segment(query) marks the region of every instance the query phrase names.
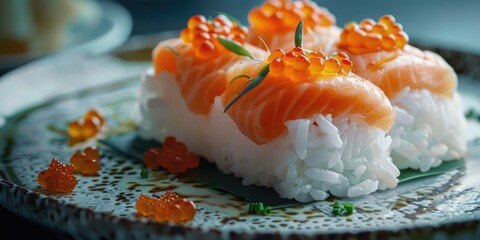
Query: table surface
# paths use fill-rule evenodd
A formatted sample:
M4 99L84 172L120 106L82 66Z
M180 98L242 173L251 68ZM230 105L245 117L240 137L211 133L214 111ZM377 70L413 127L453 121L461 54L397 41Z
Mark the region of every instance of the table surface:
M406 31L413 41L435 46L455 49L480 54L480 27L477 27L480 23L480 0L465 0L460 2L452 0L439 1L433 0L415 1L417 0L388 1L324 0L320 3L336 15L337 21L340 26L349 21L353 20L357 21L367 17L376 18L387 13L392 14L403 24ZM197 1L193 0L185 1L164 0L148 1L118 0L132 13L134 24L132 35L145 34L170 30L177 30L183 28L189 16L196 14L214 15L219 12L227 12L239 18L243 23L247 23L246 14L249 9L262 3L262 0L244 1L239 0L231 1L211 0ZM21 239L29 237L54 239L59 237L56 233L38 226L15 215L4 208L0 206L0 239ZM1 77L6 72L0 72Z

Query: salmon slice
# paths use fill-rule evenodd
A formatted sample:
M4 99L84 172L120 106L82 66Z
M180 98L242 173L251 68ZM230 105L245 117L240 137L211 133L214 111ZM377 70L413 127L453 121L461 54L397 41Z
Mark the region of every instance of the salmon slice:
M247 39L249 43L260 48L265 48L265 44L270 50L283 49L290 49L295 47L294 40L295 31L290 31L286 33L274 33L255 31L254 29L250 29L250 33ZM341 29L335 26L329 27L318 27L313 30L311 29L307 30L304 34L303 38L304 42L303 47L315 51L323 51L328 52L331 48L340 35Z
M401 24L397 23L394 17L390 15L386 15L379 18L378 23L371 19L365 19L359 23L350 23L345 26L336 45L341 51L346 51L354 64L353 72L370 81L381 88L390 99L394 97L399 92L407 87L414 89L425 89L437 95L451 98L456 90L457 86L457 77L453 69L437 54L427 51L422 51L412 46L408 45L408 35L404 32Z
M426 89L437 95L451 98L456 90L457 86L457 76L453 69L445 60L435 53L428 51L422 51L407 44L403 49L392 51L383 51L371 53L366 53L357 55L350 53L350 58L354 64L353 72L370 81L381 88L390 99L403 89L409 87L412 89Z
M227 51L215 58L206 60L197 57L191 44L184 44L181 39L171 39L162 42L153 50L153 61L156 76L163 72L167 72L174 75L179 86L183 97L190 111L197 114L208 114L216 96L221 95L226 87L226 69L234 63L247 58ZM248 50L254 57L263 58L266 56L267 52L245 43L244 48Z
M249 36L248 34L247 42L251 44L260 48L265 48L265 46L272 50L281 49L290 49L294 47L294 31L289 32L281 34L279 33L263 33L259 31L255 31L251 27Z
M348 115L352 121L356 121L379 128L388 133L394 122L395 114L390 102L381 90L370 82L363 79L354 74L350 74L343 76L337 76L306 82L294 82L283 76L276 77L268 73L263 82L239 99L227 112L236 124L239 130L257 144L265 144L277 138L286 131L285 121L311 118L316 114L330 114L334 117L341 115ZM233 79L239 75L245 74L256 77L262 67L266 65L266 62L250 61L249 62L239 63L231 67L226 74L227 79ZM231 102L248 83L246 78L238 78L229 83L228 87L222 95L222 102L225 106Z

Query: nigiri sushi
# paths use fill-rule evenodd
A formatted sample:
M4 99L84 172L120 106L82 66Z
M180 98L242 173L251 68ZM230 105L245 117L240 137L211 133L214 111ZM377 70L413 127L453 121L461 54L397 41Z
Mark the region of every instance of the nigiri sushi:
M192 123L200 121L207 121L216 97L220 96L227 87L226 74L228 67L241 60L247 59L249 57L238 55L228 50L219 42L219 38L224 38L241 46L250 53L253 57L262 58L266 56L268 52L244 42L248 33L248 29L231 20L224 15L219 15L212 20L208 20L202 15L191 16L187 23L187 27L181 32L180 37L166 40L159 43L152 52L153 65L142 78L142 87L139 93L140 99L138 107L137 121L139 125L141 135L147 138L154 138L161 142L166 136L175 136L178 140L203 141L204 135L199 132L205 129L206 123L197 125ZM193 131L178 131L171 125L184 126L186 130L195 127ZM194 150L199 149L194 146L188 148ZM197 119L193 122L191 118Z
M393 188L397 185L399 172L388 157L387 150L391 139L385 136L393 124L395 115L390 103L381 90L369 82L350 72L351 64L346 55L341 54L328 58L321 52L306 53L302 48L296 48L286 53L280 50L273 52L266 61L259 62L253 61L239 63L231 67L227 73L227 79L233 79L221 97L223 106L228 106L245 88L248 79L234 77L241 75L259 76L263 65L269 64L269 72L260 84L235 102L227 112L239 132L245 136L240 143L232 143L237 147L248 151L234 151L232 157L227 160L244 180L250 183L274 187L281 197L294 198L300 201L321 200L328 196L328 192L336 196L353 197L369 194L379 189Z
M234 57L220 45L214 45L219 54L197 62L195 54L185 54L195 45L187 40L175 39L161 42L154 51L153 68L148 70L142 80L139 105L139 123L141 136L161 141L167 136L174 136L187 145L189 150L204 157L225 173L231 173L241 178L244 185L252 184L274 188L282 198L289 198L304 202L325 199L330 195L354 197L369 194L380 189L394 188L398 182L399 171L387 154L392 139L386 135L394 123L395 113L385 94L376 86L351 72L352 64L346 55L340 53L332 57L327 57L321 52L313 52L297 47L286 53L282 49L269 53L242 42L243 47L252 53L253 59L240 56ZM210 89L211 81L222 82L222 91L196 91L181 82L187 75L198 79L189 84L199 84L195 89ZM212 101L207 111L195 111L185 88L205 103ZM217 64L208 71L203 71L220 58L236 59L230 64ZM167 54L169 61L162 55L155 57L165 48L173 54ZM212 72L222 72L224 78L216 78ZM191 69L198 69L194 75ZM254 89L251 84L258 84Z
M331 45L339 37L341 30L335 25L336 19L327 9L320 7L314 2L307 0L296 1L292 0L267 0L264 4L251 10L248 15L248 20L250 24L250 32L247 41L257 47L264 48L265 44L271 49L292 49L294 47L294 33L297 25L300 20L304 21L305 36L304 47L313 50L325 51L325 47Z
M393 16L386 15L379 18L378 23L371 19L365 19L358 24L350 23L345 26L335 48L330 51L346 51L354 64L353 72L379 86L390 100L394 106L397 116L395 124L389 134L392 138L391 155L395 164L401 169L409 168L418 169L424 172L441 164L443 161L462 158L466 151L466 143L462 132L466 124L461 101L457 91L457 76L453 69L438 55L432 52L420 50L408 44L408 36L403 30L402 25L396 22Z

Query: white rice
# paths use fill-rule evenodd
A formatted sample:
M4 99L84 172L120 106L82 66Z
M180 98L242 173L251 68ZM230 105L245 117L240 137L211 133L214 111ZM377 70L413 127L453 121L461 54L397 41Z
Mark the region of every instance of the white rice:
M343 116L333 118L329 115L316 115L311 119L303 119L285 122L288 132L268 144L258 145L240 133L235 124L228 114L223 113L224 108L219 97L217 96L208 116L194 114L188 110L173 76L165 72L156 78L151 68L142 79L139 101L138 121L141 135L146 138L153 138L159 141L170 135L187 144L189 150L202 156L214 163L222 171L242 178L245 185L255 184L274 188L282 198L294 198L299 201L323 200L331 194L341 197L355 197L372 193L377 190L397 187L399 171L392 162L388 154L392 139L379 129L356 123Z
M418 169L423 172L428 171L430 168L438 166L444 161L462 158L466 152L466 141L464 137L464 131L466 124L461 100L457 92L451 100L444 97L433 95L428 90L412 90L409 88L405 88L394 97L391 101L396 113L396 120L392 129L389 134L392 139L392 151L391 155L396 166L400 169L412 168L413 169Z

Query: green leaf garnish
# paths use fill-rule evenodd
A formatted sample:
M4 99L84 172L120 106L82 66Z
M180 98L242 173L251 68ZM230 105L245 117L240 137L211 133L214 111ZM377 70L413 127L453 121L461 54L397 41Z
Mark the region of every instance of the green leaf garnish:
M217 38L220 44L230 51L238 55L249 57L250 59L254 59L254 58L250 53L250 52L237 43L225 38L220 36L220 37Z
M450 160L452 161L447 161L443 162L440 166L433 168L426 172L422 172L418 170L411 169L407 169L401 170L400 176L398 177L399 181L399 183L401 183L415 179L431 176L442 174L451 171L451 170L460 168L464 167L463 161L459 160Z
M298 47L302 47L303 33L303 20L301 20L298 24L296 29L295 32L295 46Z
M306 204L292 199L284 199L279 197L277 192L273 188L261 187L254 185L242 185L242 178L236 177L232 174L225 174L218 170L217 166L203 158L201 158L199 167L194 169L190 169L179 175L181 179L186 179L207 185L212 188L221 189L252 203L261 202L265 205L272 206L272 209L278 209L295 206L303 206ZM115 151L124 156L128 157L129 160L138 162L139 164L143 163L143 156L145 151L151 148L161 146L161 143L151 140L141 139L136 131L121 135L111 136L100 141ZM440 166L431 169L427 172L423 173L417 170L410 169L402 170L399 178L400 184L403 184L430 176L438 175L460 168L464 167L463 161L456 160L443 162ZM478 139L476 144L480 144L480 139Z
M237 97L228 104L224 111L224 113L228 111L228 109L244 95L248 92L254 88L263 81L265 77L269 72L269 65L271 64L266 64L261 70L258 75Z
M218 15L222 15L226 16L229 20L239 26L244 26L241 22L241 21L229 14L225 12L218 12Z

